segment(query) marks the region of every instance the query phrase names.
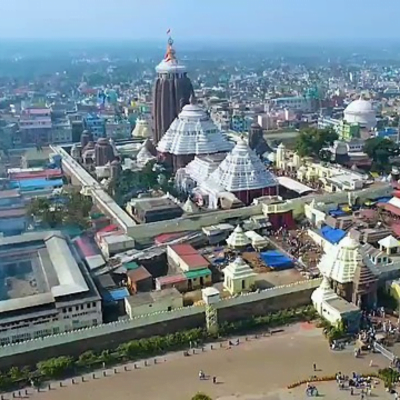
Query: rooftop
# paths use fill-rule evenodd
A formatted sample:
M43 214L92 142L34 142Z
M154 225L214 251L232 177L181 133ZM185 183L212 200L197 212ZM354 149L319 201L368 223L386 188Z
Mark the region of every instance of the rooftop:
M89 292L90 290L66 238L59 231L47 231L36 233L27 233L22 235L3 238L0 239L0 266L3 273L0 279L0 286L4 288L0 296L0 312L11 311L15 309L24 308L54 302L56 298Z

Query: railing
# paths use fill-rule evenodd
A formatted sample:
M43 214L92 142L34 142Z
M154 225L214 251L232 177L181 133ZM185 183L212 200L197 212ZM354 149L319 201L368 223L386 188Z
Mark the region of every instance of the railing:
M382 345L376 342L374 342L374 350L379 352L384 356L390 360L388 361L393 361L396 357L396 356Z

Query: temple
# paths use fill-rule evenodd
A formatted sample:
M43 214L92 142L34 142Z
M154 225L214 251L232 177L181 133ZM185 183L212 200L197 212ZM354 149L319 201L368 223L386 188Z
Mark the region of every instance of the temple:
M232 149L232 145L226 138L217 128L208 115L202 108L195 103L194 96L191 96L190 104L184 106L177 118L175 118L168 130L158 143L157 150L161 158L165 159L172 167L174 171L185 166L194 159L196 155L219 153L225 153Z
M319 266L320 273L329 280L333 290L341 297L359 307L375 307L377 302L377 295L378 279L380 272L378 266L378 258L380 263L388 263L387 257L371 257L368 244L363 246L355 239L347 236L336 245L332 246L322 257Z
M263 196L273 196L278 194L278 182L274 174L268 170L257 155L243 138L240 138L234 148L224 159L219 165L200 185L199 190L196 191L197 196L208 197L207 202L210 208L218 208L221 198L226 196L227 192L232 194L244 204L248 205L252 203L254 199Z
M156 68L157 76L154 87L153 98L153 140L156 145L170 126L172 122L178 115L184 105L189 103L190 96L193 94L193 88L190 80L187 76L187 72L186 67L177 60L173 46L173 40L169 38L165 57Z

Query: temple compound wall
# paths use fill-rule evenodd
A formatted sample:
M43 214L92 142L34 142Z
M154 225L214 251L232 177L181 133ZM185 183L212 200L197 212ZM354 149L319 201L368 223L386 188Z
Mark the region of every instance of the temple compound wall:
M126 320L47 337L0 347L0 364L2 369L15 366L33 365L44 358L51 358L65 355L78 356L88 350L99 351L109 349L115 349L119 344L133 340L158 335L164 335L182 330L186 330L206 326L206 309L204 305L199 305L175 310L144 315L131 320ZM245 319L266 314L288 308L300 307L311 303L311 293L320 285L321 279L315 279L272 288L257 292L224 299L215 304L219 322Z

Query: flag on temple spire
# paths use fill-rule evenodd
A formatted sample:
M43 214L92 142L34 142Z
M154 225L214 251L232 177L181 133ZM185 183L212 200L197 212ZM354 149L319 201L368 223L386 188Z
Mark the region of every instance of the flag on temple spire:
M166 33L168 36L171 32L171 29L169 28Z

